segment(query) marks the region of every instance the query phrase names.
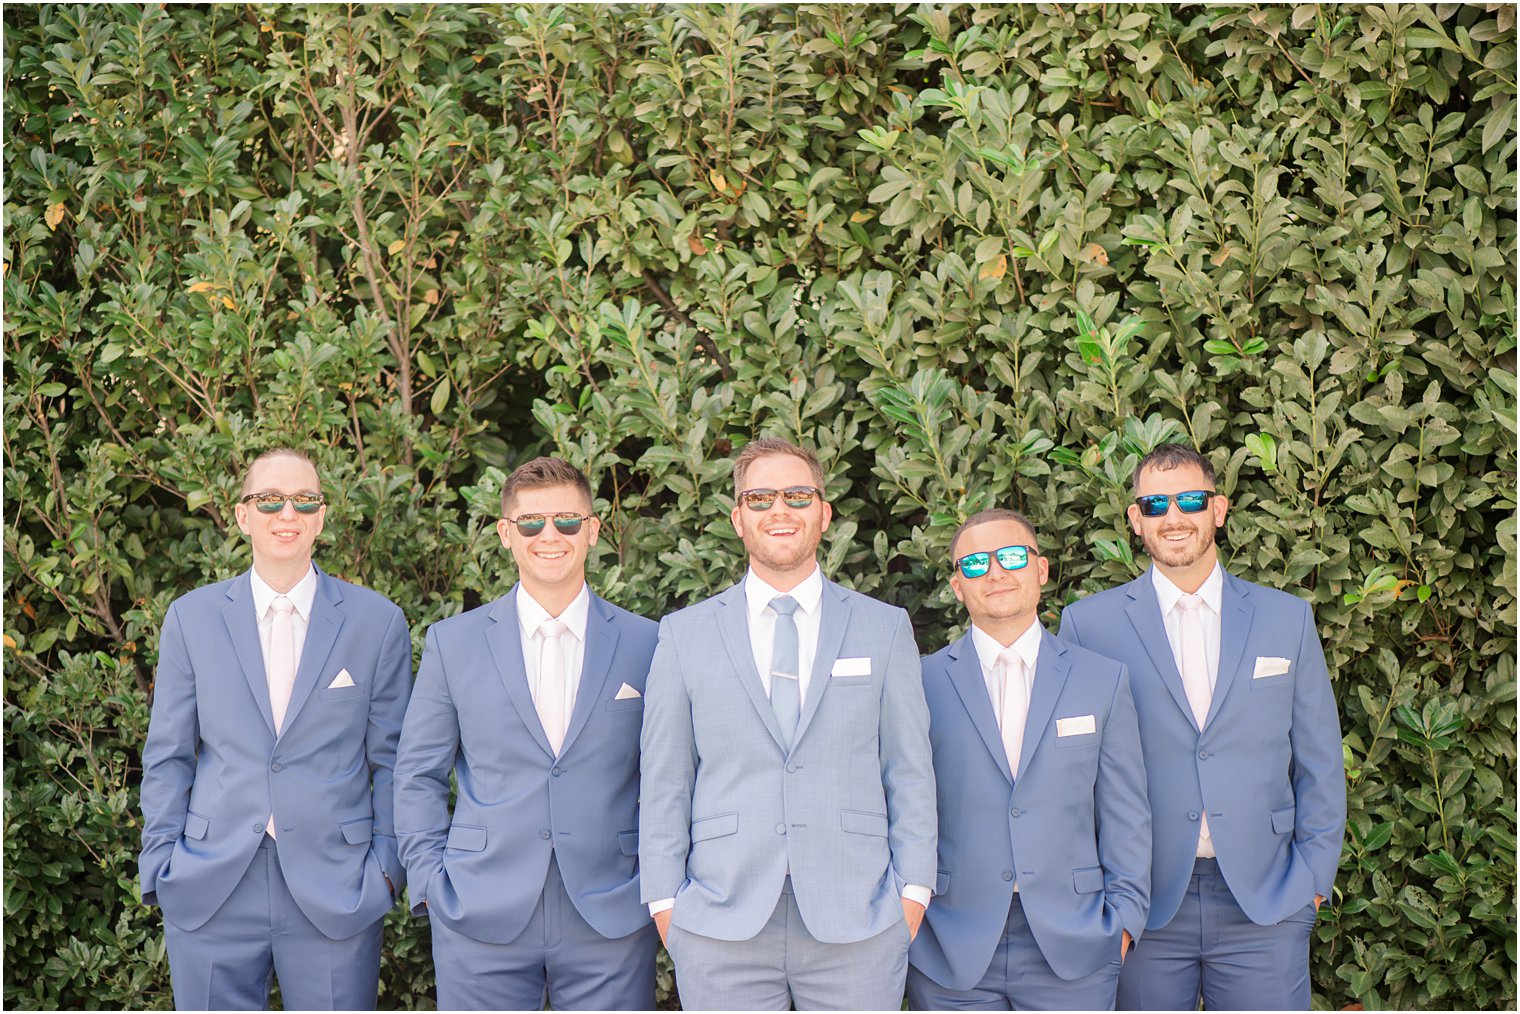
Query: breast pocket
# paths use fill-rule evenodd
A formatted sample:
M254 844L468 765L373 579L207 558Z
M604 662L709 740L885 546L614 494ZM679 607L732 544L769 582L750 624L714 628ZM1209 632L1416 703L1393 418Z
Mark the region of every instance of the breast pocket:
M325 686L318 693L319 699L326 701L339 702L353 701L357 702L367 700L368 696L366 684L356 682L352 685L339 687Z
M1291 686L1293 677L1292 670L1279 674L1254 678L1250 682L1251 690L1260 690Z

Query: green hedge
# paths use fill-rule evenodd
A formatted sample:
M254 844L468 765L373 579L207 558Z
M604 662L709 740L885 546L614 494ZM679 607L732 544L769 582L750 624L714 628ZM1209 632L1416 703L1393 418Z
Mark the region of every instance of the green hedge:
M159 917L136 898L137 788L159 624L172 597L249 565L229 510L239 467L273 443L315 447L332 500L320 561L400 602L419 641L427 624L503 592L514 578L490 528L503 471L544 450L564 454L593 474L605 527L591 579L604 595L650 617L718 590L740 574L742 548L728 526L730 451L760 432L818 447L838 517L824 545L828 572L911 611L924 650L941 646L963 621L944 580L944 540L960 517L991 503L1016 505L1034 518L1054 556L1047 610L1139 571L1121 511L1136 457L1162 440L1188 440L1211 454L1233 503L1225 549L1232 571L1312 600L1330 660L1345 733L1351 817L1340 879L1312 953L1316 1006L1514 1008L1515 986L1515 12L1509 5L515 8L153 5L5 7L5 988L7 1007L169 1006ZM427 932L392 914L382 1004L430 1006Z

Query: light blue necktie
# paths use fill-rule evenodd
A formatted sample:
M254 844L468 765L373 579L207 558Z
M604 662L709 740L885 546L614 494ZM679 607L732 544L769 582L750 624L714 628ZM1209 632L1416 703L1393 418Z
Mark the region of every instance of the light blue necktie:
M800 716L800 687L799 634L793 615L799 607L798 602L787 594L773 598L769 606L777 615L774 631L771 664L771 702L787 749L790 750Z

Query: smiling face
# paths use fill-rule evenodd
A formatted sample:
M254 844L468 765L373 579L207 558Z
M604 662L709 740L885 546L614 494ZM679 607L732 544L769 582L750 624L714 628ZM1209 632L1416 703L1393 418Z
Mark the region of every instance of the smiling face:
M778 496L772 507L764 511L754 511L737 502L731 514L732 525L745 544L751 567L761 579L780 591L788 591L811 573L816 564L816 555L823 531L827 530L832 515L830 505L818 499L804 509L791 508ZM795 486L817 487L808 462L791 454L767 454L750 463L744 477L744 489L782 489Z
M250 538L254 564L261 577L279 590L285 575L303 576L310 566L314 543L324 526L325 506L310 515L298 514L288 500L277 514L263 514L249 504L239 503L235 509L236 520L241 531ZM320 493L320 484L315 469L298 456L281 454L258 461L249 474L242 493L273 493L289 495L300 493Z
M1182 513L1173 499L1163 517L1145 518L1136 503L1129 504L1127 514L1134 531L1142 540L1146 551L1156 566L1169 576L1173 573L1200 573L1206 576L1217 560L1215 533L1224 523L1229 501L1222 495L1214 495L1205 510L1190 514ZM1136 480L1136 496L1143 496L1213 489L1214 485L1197 466L1188 464L1166 469L1147 467Z
M496 525L502 543L512 554L524 586L537 602L546 605L576 595L584 581L586 559L589 548L597 543L600 521L594 518L583 523L579 531L572 535L560 532L551 519L537 535L524 536L511 521L504 518ZM570 484L521 489L512 498L507 510L512 518L528 514L552 515L557 513L590 514L592 506L579 488Z
M977 578L966 578L956 566L949 581L957 598L964 604L973 623L1004 644L1010 644L1036 620L1042 589L1049 577L1049 563L1045 557L1031 555L1027 566L1013 571L1004 570L994 556L986 574ZM994 553L1001 548L1014 545L1037 547L1034 533L1021 523L1011 520L995 520L963 530L952 549L955 560L976 552Z

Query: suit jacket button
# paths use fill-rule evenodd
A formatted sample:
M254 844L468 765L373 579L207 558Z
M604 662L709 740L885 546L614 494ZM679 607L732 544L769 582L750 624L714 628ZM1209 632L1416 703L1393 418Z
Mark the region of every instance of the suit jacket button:
M1198 755L1200 759L1206 759L1209 755L1206 750L1201 750Z
M550 839L551 833L549 829L545 828L539 830L539 837L544 840Z
M778 823L775 827L775 832L779 835L785 835L786 831L785 823Z
M1199 819L1199 814L1195 811L1188 814L1190 820L1195 821Z
M1001 873L1002 879L1006 882L1013 880L1013 875L1012 871L1006 870Z
M277 773L282 770L282 765L277 762L271 765L271 770Z
M786 766L786 771L789 773L795 773L797 769L797 765L794 763L788 763Z
M1015 807L1010 810L1010 815L1015 818L1018 818L1021 814L1021 810Z
M556 765L551 769L551 773L554 777L558 777L561 775L562 771L560 767Z
M253 833L260 834L264 832L264 826L261 824L254 824L253 827Z

